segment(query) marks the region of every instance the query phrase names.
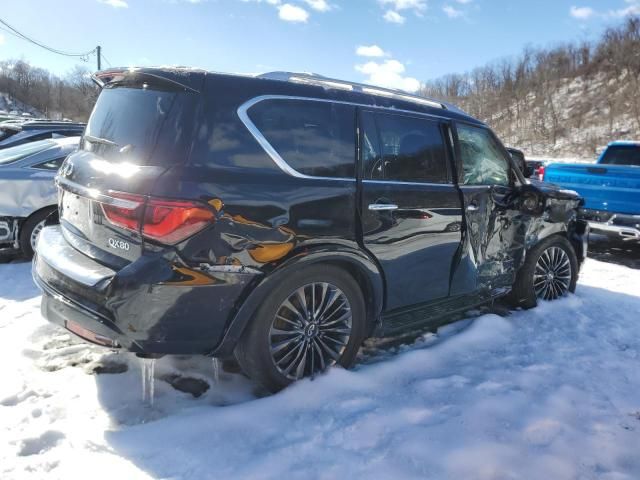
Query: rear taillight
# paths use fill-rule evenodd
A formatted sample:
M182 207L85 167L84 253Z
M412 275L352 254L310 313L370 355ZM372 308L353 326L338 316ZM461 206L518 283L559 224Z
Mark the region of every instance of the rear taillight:
M143 196L118 192L110 192L110 196L113 200L112 203L100 203L105 216L111 224L132 231L139 232L140 228L140 220L144 206L145 199Z
M113 202L100 204L105 216L109 222L115 226L140 233L145 237L166 244L175 244L203 229L215 219L214 213L207 207L197 202L150 198L146 200L144 196L130 194L118 192L110 192Z
M540 165L537 171L537 174L540 181L544 181L545 167L544 165Z
M187 201L175 201L156 199L151 198L148 202L145 211L142 233L144 236L163 243L174 244L183 240L206 227L215 217L211 210L199 203Z

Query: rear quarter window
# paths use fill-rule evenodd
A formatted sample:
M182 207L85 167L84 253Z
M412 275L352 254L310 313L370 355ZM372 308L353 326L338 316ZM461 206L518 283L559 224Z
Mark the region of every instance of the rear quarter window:
M259 102L248 110L250 120L269 143L288 165L298 172L309 176L339 178L355 178L355 107L330 102L298 100L274 99Z

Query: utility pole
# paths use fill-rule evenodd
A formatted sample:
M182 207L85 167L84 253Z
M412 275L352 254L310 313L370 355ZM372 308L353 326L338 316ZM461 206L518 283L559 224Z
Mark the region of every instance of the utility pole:
M101 69L101 47L99 44L96 48L97 58L97 70L100 71Z

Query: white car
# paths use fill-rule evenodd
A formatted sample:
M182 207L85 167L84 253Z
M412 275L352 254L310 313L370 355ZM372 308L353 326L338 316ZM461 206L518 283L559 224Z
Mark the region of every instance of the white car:
M57 195L54 179L58 169L66 157L78 148L80 137L68 137L66 138L42 140L0 150L0 260L7 260L18 254L22 254L28 257L32 256L38 234L42 229L48 216L57 209Z

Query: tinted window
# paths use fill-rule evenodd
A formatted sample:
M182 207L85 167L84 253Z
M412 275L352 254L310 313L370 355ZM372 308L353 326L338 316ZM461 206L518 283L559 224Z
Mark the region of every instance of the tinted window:
M620 165L640 166L640 146L636 145L630 145L628 146L614 146L608 147L599 163L603 164Z
M187 142L191 135L194 114L195 94L150 88L146 85L144 88L126 87L104 88L100 95L88 122L83 140L82 149L92 151L106 159L145 165L170 165L183 162L187 155Z
M32 168L40 169L44 170L57 171L66 157L61 157L59 158L50 160L33 166Z
M5 164L17 161L39 152L43 151L55 145L55 142L45 140L43 141L33 142L0 150L0 164Z
M248 112L251 120L266 139L290 167L301 173L313 176L340 178L353 178L355 174L355 107L328 102L297 100L267 100L254 105Z
M466 185L509 185L510 181L509 168L509 163L503 149L487 129L458 124L457 128L463 169L461 182Z
M446 150L440 122L430 120L398 115L364 112L362 118L362 144L364 172L364 179L435 183L448 183Z
M0 140L3 140L12 136L16 134L20 130L16 130L8 128L0 128Z

